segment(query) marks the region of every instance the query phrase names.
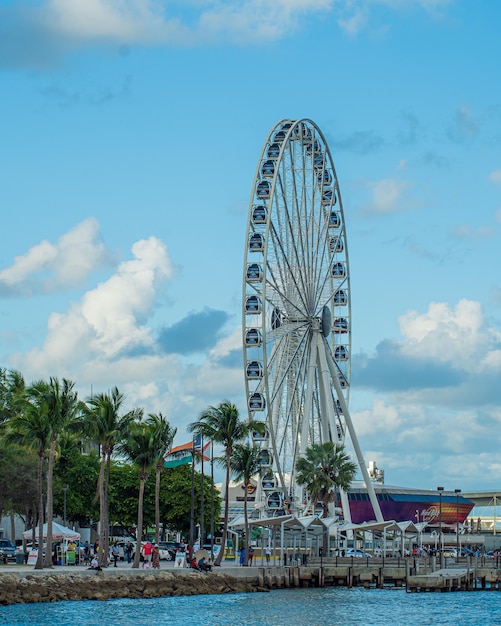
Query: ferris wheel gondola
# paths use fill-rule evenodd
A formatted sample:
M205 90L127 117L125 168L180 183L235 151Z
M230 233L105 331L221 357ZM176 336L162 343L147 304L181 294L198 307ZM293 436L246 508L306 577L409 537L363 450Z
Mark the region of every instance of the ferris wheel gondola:
M330 441L343 444L348 431L354 446L364 477L368 476L348 410L351 368L351 299L348 251L342 202L333 161L323 134L311 120L282 120L271 131L263 146L256 170L249 208L244 265L243 296L243 343L246 391L250 419L264 421L268 435L259 437L267 483L274 485L273 511L304 501L303 487L296 482L295 465L310 444ZM268 493L264 503L265 510L270 499ZM379 508L374 494L373 507ZM277 496L282 504L277 507Z

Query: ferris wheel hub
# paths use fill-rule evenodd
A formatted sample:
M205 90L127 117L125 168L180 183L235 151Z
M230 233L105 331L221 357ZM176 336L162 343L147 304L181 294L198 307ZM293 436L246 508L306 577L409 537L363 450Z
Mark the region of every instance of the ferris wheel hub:
M328 337L332 327L332 314L330 309L326 304L322 310L322 333L324 337Z

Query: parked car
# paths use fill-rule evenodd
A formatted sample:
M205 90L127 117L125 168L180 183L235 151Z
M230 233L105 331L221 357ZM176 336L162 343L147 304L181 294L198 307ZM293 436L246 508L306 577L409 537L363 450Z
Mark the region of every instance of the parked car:
M443 551L443 556L446 557L455 557L457 556L457 552L456 549L452 548L444 548Z
M16 563L16 556L17 550L15 545L10 539L4 538L0 538L0 561L3 561L5 563L12 562Z
M372 556L371 554L367 553L360 549L355 549L351 548L346 551L346 557L365 558L371 558Z
M158 545L159 545L161 556L163 551L169 554L170 558L160 556L161 559L164 558L167 560L174 560L177 552L183 548L183 544L173 541L160 541Z

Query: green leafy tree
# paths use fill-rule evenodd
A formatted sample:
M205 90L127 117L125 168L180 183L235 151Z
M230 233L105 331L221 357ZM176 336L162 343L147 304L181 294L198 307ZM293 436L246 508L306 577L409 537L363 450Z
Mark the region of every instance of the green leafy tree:
M237 443L234 447L232 456L230 462L232 472L237 481L243 481L244 487L244 513L245 535L245 556L244 565L247 565L249 552L249 540L250 536L248 518L248 493L249 487L253 484L251 478L260 472L261 467L260 460L260 448L254 445L247 443Z
M119 526L132 536L137 538L136 533L138 494L138 470L128 461L124 459L118 461L112 461L110 472L109 507L110 526ZM143 526L147 527L153 524L155 511L154 506L154 485L152 481L147 481L145 485L143 504Z
M28 528L28 523L32 521L34 512L37 508L37 457L35 453L16 444L7 444L0 436L0 519L3 510L12 512L21 516L25 521L25 528Z
M216 407L211 406L201 413L199 420L189 425L188 430L196 435L200 435L207 441L211 441L222 446L225 454L215 460L225 469L226 476L225 481L225 503L222 539L220 551L214 565L220 565L224 552L226 544L229 514L229 486L231 471L231 459L235 444L242 441L252 431L261 432L265 429L263 423L254 421L245 422L240 419L238 408L228 401L224 401Z
M66 516L69 521L77 522L83 527L98 519L99 509L95 499L96 487L98 483L99 469L99 454L93 450L83 453L81 439L78 435L65 432L59 437L59 454L56 460L54 471L54 512L62 516L64 511L64 498L63 485L67 485L66 496Z
M84 429L89 438L100 447L101 459L97 490L100 505L99 546L99 562L101 566L107 564L109 549L109 489L111 460L116 447L126 436L130 425L142 413L135 409L122 414L125 396L115 387L109 392L99 394L90 398L84 408Z
M157 544L160 539L160 488L161 474L164 468L164 459L165 453L171 449L174 438L177 432L176 428L172 427L167 418L160 413L156 414L149 414L145 422L153 428L154 436L158 444L158 457L155 466L155 534Z
M175 468L168 468L162 473L160 499L160 513L162 524L173 533L179 532L183 537L188 537L190 528L191 492L191 465L183 465ZM204 474L204 498L207 503L214 494L214 509L215 519L219 519L221 508L221 498L210 477ZM195 504L195 518L200 519L201 485L201 473L195 470L195 492L194 496ZM210 519L205 519L205 526L206 531L210 530Z

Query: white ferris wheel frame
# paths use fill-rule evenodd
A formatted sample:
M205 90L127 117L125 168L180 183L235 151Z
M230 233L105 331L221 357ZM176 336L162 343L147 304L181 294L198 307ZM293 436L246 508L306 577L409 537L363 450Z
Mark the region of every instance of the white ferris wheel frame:
M346 434L350 437L377 521L383 519L348 408L351 370L351 300L349 264L345 223L340 191L330 150L320 129L309 119L279 121L271 130L264 144L257 164L249 206L244 260L242 324L245 380L249 419L266 422L267 436L254 435L254 441L262 448L262 478L257 493L267 514L282 513L294 503L294 509L304 514L312 511L302 488L295 480L295 464L311 443L335 442L344 445ZM341 502L345 520L351 520L347 495L341 492Z

